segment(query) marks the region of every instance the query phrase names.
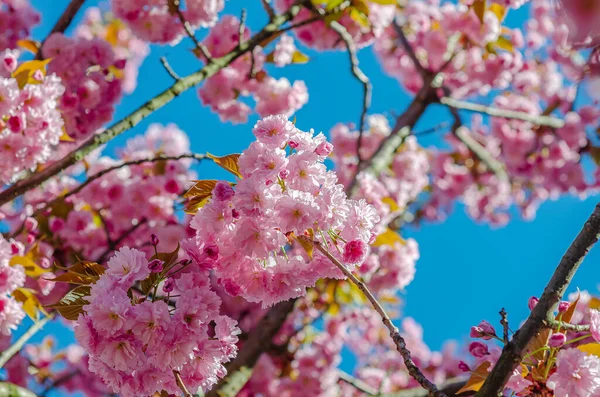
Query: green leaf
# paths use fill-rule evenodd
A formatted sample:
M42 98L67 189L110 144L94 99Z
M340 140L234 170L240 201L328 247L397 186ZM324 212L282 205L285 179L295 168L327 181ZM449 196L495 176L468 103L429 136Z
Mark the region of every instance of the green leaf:
M46 307L55 309L65 318L69 320L77 320L79 314L83 313L83 306L84 306L90 303L84 298L90 295L91 288L88 286L78 286L69 292L56 304L46 306Z

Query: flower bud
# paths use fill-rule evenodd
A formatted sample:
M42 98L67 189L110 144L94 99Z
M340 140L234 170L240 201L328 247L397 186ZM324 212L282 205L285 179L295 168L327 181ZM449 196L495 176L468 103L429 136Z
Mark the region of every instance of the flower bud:
M225 201L231 199L235 194L235 192L228 182L224 181L218 181L215 186L213 190L213 197L217 200L221 201Z
M555 333L550 336L548 344L551 348L557 348L561 347L565 344L566 340L566 335L562 333Z
M570 305L570 303L566 301L561 301L558 306L558 309L559 313L563 313L567 311Z
M14 133L19 133L21 132L25 129L26 121L24 113L19 115L14 115L8 118L7 123L7 125L10 131Z
M33 233L29 233L26 238L27 243L30 244L34 243L36 239L36 237Z
M289 170L285 169L284 169L279 172L279 177L284 180L289 176L290 172Z
M493 338L496 334L494 327L490 323L486 321L481 321L479 325L471 327L470 337L475 338L481 338L485 340L489 340Z
M38 222L35 218L29 217L25 219L24 224L25 229L29 231L33 231L33 230L37 229L38 223Z
M164 261L163 261L159 259L154 259L148 263L148 267L151 272L154 273L158 273L162 271L163 269Z
M315 152L317 155L326 157L327 156L331 153L333 149L333 145L330 143L326 141L325 141L320 144L319 144L315 150Z
M5 53L3 60L3 65L5 69L6 70L11 73L15 71L17 67L17 59L14 54L10 53Z
M459 361L458 366L459 369L464 372L470 372L471 370L468 364L467 364L463 361Z
M294 141L289 141L288 144L291 147L289 148L295 149L300 145Z
M351 264L353 265L362 264L367 254L368 248L367 244L360 240L352 240L347 243L344 248L343 259L346 264Z
M488 346L484 344L476 341L477 342L472 342L469 346L469 350L470 354L477 358L481 358L489 354Z
M159 240L157 236L155 234L151 234L151 243L153 246L157 246L159 244Z
M170 277L166 280L165 281L162 288L163 292L168 293L172 292L174 288L174 279Z
M537 304L539 300L538 298L534 297L530 297L528 302L528 306L530 310L533 310L534 308Z

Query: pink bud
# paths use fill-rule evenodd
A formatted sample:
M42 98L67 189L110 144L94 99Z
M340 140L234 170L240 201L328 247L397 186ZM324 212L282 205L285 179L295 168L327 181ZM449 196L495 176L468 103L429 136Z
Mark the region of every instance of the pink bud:
M232 209L232 217L236 219L238 219L240 216L239 212L235 209Z
M23 131L25 128L25 117L24 113L19 115L15 115L10 117L7 121L7 125L11 132L15 133L19 133Z
M166 182L165 187L165 191L172 194L176 194L179 193L180 189L179 183L174 179L170 179Z
M467 364L463 361L459 361L458 366L459 369L464 372L470 372L471 370L468 364Z
M481 358L489 354L488 346L484 344L476 341L477 342L472 342L469 346L469 350L470 354L477 358Z
M51 263L49 259L44 257L45 258L41 258L40 262L40 266L45 269L49 269L51 267Z
M479 325L471 327L470 337L475 338L481 338L485 340L489 340L496 335L495 329L489 322L485 321L481 321Z
M354 265L361 264L364 260L366 256L368 251L368 245L361 240L352 240L345 245L344 250L343 258L345 263Z
M35 218L29 217L25 219L24 224L25 229L29 231L33 231L33 230L37 229L38 223L38 222Z
M266 186L269 186L273 184L274 182L271 180L267 180L265 183Z
M288 144L292 149L296 149L299 145L299 144L293 141L289 141Z
M151 234L151 243L153 246L157 246L159 244L159 240L155 233Z
M172 292L174 288L174 282L173 278L168 278L164 283L162 288L163 292L168 293Z
M3 61L3 65L6 70L11 73L15 71L17 67L17 61L16 57L12 54L7 52L4 56Z
M76 108L78 105L79 100L76 94L67 92L62 96L61 101L61 108L67 110Z
M539 300L538 298L534 297L530 297L528 302L528 306L530 310L533 310L534 308L537 304Z
M557 348L561 347L565 344L566 340L566 335L562 333L555 333L550 336L548 344L551 348Z
M559 313L563 313L567 311L570 305L570 303L566 301L561 301L558 306L558 309Z
M163 269L164 261L163 261L159 259L154 259L148 263L148 267L151 272L154 273L158 273L162 271Z
M228 182L224 181L217 182L213 191L213 197L217 200L222 201L226 201L231 199L235 194L235 192Z
M285 169L284 169L279 172L279 177L284 180L289 176L290 172L289 170Z
M211 259L216 260L218 257L219 251L219 247L215 244L210 244L204 247L204 253Z
M49 221L49 228L52 233L56 233L60 231L64 227L65 223L63 219L55 217L51 217Z
M326 141L325 141L320 144L319 144L315 150L315 153L319 155L320 156L327 156L331 153L333 149L333 145L330 143Z
M13 242L11 245L11 251L12 255L17 255L23 252L24 250L24 245L20 242Z
M27 236L26 240L28 244L31 244L35 242L36 238L34 234L30 233Z

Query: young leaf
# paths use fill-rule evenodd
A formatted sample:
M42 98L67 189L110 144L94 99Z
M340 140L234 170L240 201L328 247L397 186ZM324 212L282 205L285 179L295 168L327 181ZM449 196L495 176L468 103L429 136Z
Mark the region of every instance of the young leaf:
M171 252L160 252L156 254L151 257L151 260L158 259L163 261L164 262L163 267L163 269L167 269L173 266L177 261L179 253L180 247L180 246L179 242L176 248L176 249Z
M79 314L83 313L83 307L89 303L85 298L90 295L90 286L78 286L69 292L56 304L46 306L46 307L55 309L65 318L69 320L77 320Z
M22 39L17 41L17 45L22 48L34 54L37 54L39 50L41 45L40 42L34 40L26 39Z
M368 16L370 12L368 4L365 0L351 0L352 7L364 15L364 16Z
M10 260L9 264L12 266L21 265L24 269L27 276L34 278L36 278L45 273L49 272L49 270L43 268L38 265L28 256L13 256Z
M63 132L59 139L61 143L62 142L75 142L75 139L74 139L70 136L68 134L65 127L63 126L62 128Z
M349 15L351 19L358 23L361 27L368 28L370 25L367 15L366 15L358 9L354 7L350 8L349 9Z
M509 52L513 52L514 48L512 43L510 39L505 37L506 36L499 36L498 40L494 43L495 47Z
M38 84L41 82L33 78L34 75L38 70L42 72L45 77L46 71L46 65L53 59L49 58L44 60L32 60L21 63L13 73L12 77L16 79L19 87L21 89L27 84Z
M536 360L541 361L543 360L545 355L545 351L540 349L547 346L549 335L550 337L551 332L549 329L545 329L537 334L535 338L531 339L525 350L528 352L532 352L537 351L536 353L532 355Z
M405 240L396 232L389 228L385 232L377 236L376 240L371 244L375 247L378 247L382 245L388 245L393 246L397 242L401 243L402 245L406 244Z
M183 196L185 198L190 198L203 197L205 196L210 197L211 194L218 181L216 180L198 180L195 185L190 188Z
M311 259L313 258L314 244L312 240L309 237L302 235L296 237L296 239L306 252L309 258Z
M48 279L49 281L70 283L74 284L89 285L95 283L105 271L105 268L100 264L93 262L81 261L68 268L66 272L52 279Z
M472 5L472 7L476 15L482 24L484 23L484 17L486 9L486 0L476 0Z
M489 10L490 11L495 14L500 22L504 21L503 20L506 15L507 8L497 3L494 3L490 5Z
M35 294L35 290L27 288L19 288L13 291L12 295L17 301L22 303L22 307L24 312L34 321L38 319L37 313L38 309L45 313L40 303Z
M585 353L593 355L600 357L600 343L589 343L587 344L581 345L576 348L580 350Z
M217 157L207 152L207 156L213 160L216 164L228 171L232 173L240 179L243 179L238 166L237 162L241 154L233 154L221 157Z
M477 391L480 389L488 375L488 370L492 363L485 361L476 368L471 375L471 376L464 386L455 393L460 394L469 391Z
M559 313L556 318L556 320L568 323L570 322L575 312L577 304L578 304L580 297L580 295L578 295L575 301L571 303L567 309L564 313Z
M307 55L297 50L293 53L292 57L292 61L290 61L294 64L303 64L308 63L308 62L310 59Z
M397 4L397 0L370 0L372 4L373 3L383 5L395 5Z

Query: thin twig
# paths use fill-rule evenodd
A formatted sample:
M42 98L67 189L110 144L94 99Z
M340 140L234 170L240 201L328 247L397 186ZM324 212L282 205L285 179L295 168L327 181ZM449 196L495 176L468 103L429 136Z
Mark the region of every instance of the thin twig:
M556 319L550 319L546 321L547 328L558 329L565 331L578 332L586 332L590 331L590 325L579 325L571 324L555 320Z
M179 387L185 397L193 397L193 396L189 391L183 381L179 372L180 371L173 370L173 374L174 374L177 386Z
M321 20L321 17L319 17L315 16L315 17L308 18L302 21L300 21L294 24L284 27L279 30L279 33L283 33L312 23L316 21Z
M2 368L15 354L19 352L22 348L29 340L32 337L47 323L54 318L54 313L49 313L47 316L33 323L29 329L16 341L9 347L0 354L0 368Z
M145 219L143 219L138 221L138 222L134 224L120 236L118 238L108 245L107 249L103 252L95 262L99 263L103 263L112 252L128 237L133 233L140 227L148 221Z
M336 21L332 21L329 26L338 34L345 44L348 52L351 68L351 72L354 76L363 86L363 94L362 109L359 122L359 135L357 145L358 167L360 169L362 160L360 153L364 133L367 114L371 104L372 88L371 82L364 72L360 69L356 46L352 37L349 33L346 28Z
M181 80L181 78L173 69L168 62L168 61L165 56L160 56L160 61L167 72L175 81L177 81Z
M39 397L44 397L51 391L57 387L68 381L79 374L80 374L80 370L76 370L66 374L55 380L43 390Z
M340 380L352 386L359 391L371 396L377 396L379 395L378 391L374 389L370 386L361 380L341 370L337 372Z
M417 71L421 76L424 76L431 72L428 72L422 65L418 59L403 30L403 26L396 21L394 21L394 28L398 36L400 41L406 52L411 59Z
M438 132L447 128L451 126L453 124L452 123L448 121L444 121L430 128L423 130L415 132L414 131L412 135L418 137L427 135Z
M497 117L520 120L541 126L547 126L553 128L560 128L564 126L564 121L555 117L542 115L537 116L522 112L502 109L481 105L459 100L446 96L439 99L440 103L455 109L469 111L486 114L493 117Z
M50 32L40 46L36 55L36 59L42 59L42 49L44 44L48 37L55 33L61 33L65 31L71 23L73 19L79 10L82 6L85 0L71 0L71 1Z
M269 16L269 20L272 20L273 19L275 15L275 11L271 5L271 0L261 0L263 7L268 15Z
M240 18L239 29L238 46L241 47L244 41L244 37L246 25L247 12L246 9L242 9L241 12Z
M475 139L470 135L467 128L462 126L460 116L455 108L449 108L455 121L452 130L453 134L482 162L487 166L487 168L497 176L499 180L509 182L509 177L502 163L495 159L489 151Z
M236 47L226 54L208 63L200 70L187 76L176 82L170 87L150 100L127 116L100 133L93 136L79 147L61 159L49 165L41 171L35 173L26 179L16 183L0 193L0 206L6 204L29 190L38 186L45 181L81 160L91 152L115 137L132 128L155 111L161 108L185 91L197 85L208 78L214 75L237 59L249 52L269 38L279 34L279 29L282 25L291 20L302 10L302 4L296 3L285 12L277 16L259 32L250 39L246 41L241 48Z
M554 312L564 293L589 250L594 246L600 236L600 204L597 204L594 210L579 233L562 258L538 302L523 325L515 334L511 341L505 346L499 359L484 383L481 389L477 392L476 397L485 397L496 396L502 392L514 369L522 360L529 342L541 329L554 321Z
M190 24L186 19L180 7L180 0L170 0L168 4L172 5L171 9L176 13L184 29L191 40L192 40L196 47L209 63L212 62L213 59L209 51L206 46L198 41L195 35L193 28Z
M349 280L353 282L371 303L377 313L381 316L383 323L389 331L391 337L403 359L405 365L411 377L417 381L424 389L428 390L433 397L446 397L446 395L438 389L436 385L431 382L416 365L411 356L411 352L407 349L405 340L400 334L398 328L394 326L390 318L385 310L370 291L367 286L352 273L319 242L314 240L313 245L330 260Z
M75 194L80 192L91 183L107 174L120 169L126 166L139 165L145 163L163 161L175 161L183 159L194 159L201 161L207 158L204 154L184 154L183 155L173 156L159 156L152 158L139 159L123 162L100 171L90 176L83 182L75 188L45 204L44 206L35 210L31 216L35 217L40 215L47 209ZM22 232L24 228L24 223L21 227L14 231L9 237L14 237Z
M501 324L503 327L503 339L505 346L509 341L509 325L507 317L507 313L503 307L499 313L501 317Z

